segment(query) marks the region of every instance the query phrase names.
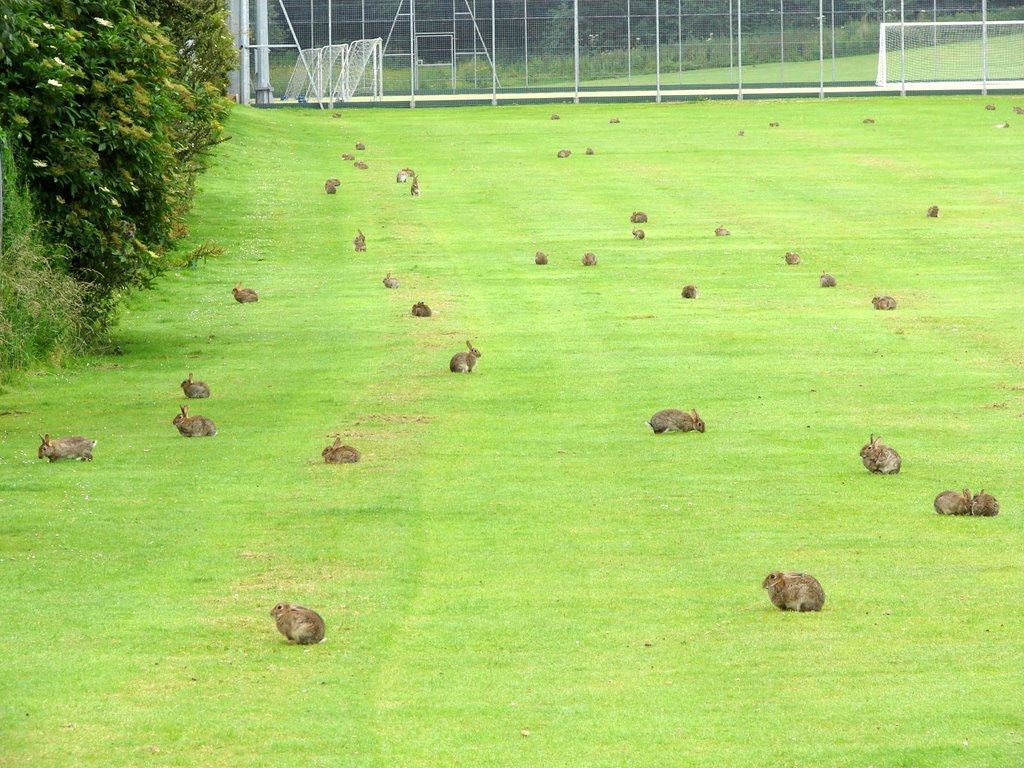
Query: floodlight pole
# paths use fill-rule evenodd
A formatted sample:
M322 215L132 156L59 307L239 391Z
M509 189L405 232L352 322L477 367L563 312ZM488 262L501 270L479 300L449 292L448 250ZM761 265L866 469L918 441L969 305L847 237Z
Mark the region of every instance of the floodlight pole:
M416 36L415 7L416 0L409 0L410 9L409 13L410 39L410 108L415 108L416 78L417 45Z
M819 26L819 71L820 85L819 98L823 99L825 95L824 88L824 56L823 33L823 0L819 0L819 12L818 16Z
M784 68L785 63L784 42L784 0L779 0L780 4L779 15L780 13L780 81L784 83L785 81Z
M496 68L497 61L496 38L495 0L491 0L491 44L492 92L491 106L497 106L497 100L496 96L498 83L497 79ZM474 16L474 24L476 23L475 14Z
M240 19L239 26L240 69L239 76L239 94L238 98L240 104L248 104L250 91L250 64L249 33L250 21L248 0L239 0Z
M256 0L256 21L255 25L256 37L256 75L257 79L256 90L256 104L270 104L273 100L273 93L269 73L269 28L267 0Z
M906 66L905 43L905 0L900 0L900 54L901 76L900 80L901 84L900 91L900 96L906 96Z
M982 0L981 6L982 10L982 23L981 28L982 36L981 40L982 46L982 95L987 95L987 0Z
M579 53L579 11L578 0L573 0L573 19L574 51L574 96L573 103L579 103L580 76Z

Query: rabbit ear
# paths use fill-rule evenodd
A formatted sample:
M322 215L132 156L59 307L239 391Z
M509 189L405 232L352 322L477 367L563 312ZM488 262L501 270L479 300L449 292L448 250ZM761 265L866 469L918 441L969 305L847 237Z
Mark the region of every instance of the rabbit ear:
M473 347L470 340L467 340L466 345L467 343L467 347L471 350L473 350Z
M699 416L696 410L697 409L692 409L691 412L692 417L695 421L699 420Z
M180 408L182 416L188 417L187 416L188 410L188 406L183 404Z
M50 438L49 434L45 434L47 435L41 435L40 437L43 445L45 445L49 444L50 440Z

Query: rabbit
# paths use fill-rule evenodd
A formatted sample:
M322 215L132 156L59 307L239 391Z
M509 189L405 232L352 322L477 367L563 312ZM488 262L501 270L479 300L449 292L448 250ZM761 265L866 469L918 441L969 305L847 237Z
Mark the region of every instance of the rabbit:
M830 274L823 272L819 280L821 287L825 288L832 287L836 287L837 283L835 278Z
M877 121L871 118L865 118L862 122L865 124L873 124Z
M206 398L210 397L210 391L208 385L202 381L194 381L192 372L189 372L187 379L182 381L180 385L184 393L187 398L198 399Z
M972 498L969 489L964 488L960 494L954 491L945 491L936 496L934 503L935 512L942 515L962 516L971 514Z
M990 111L995 111L996 109L996 105L992 104L986 104L985 106L985 110Z
M1000 129L1004 129L1010 127L1010 125L1008 121L1004 121L1003 123L997 124L993 127Z
M802 612L809 611L820 611L825 601L825 595L821 585L816 578L809 574L799 573L772 572L763 581L762 585L768 592L771 601L778 609Z
M872 304L876 310L893 310L897 307L897 302L895 298L890 296L880 296L872 298Z
M217 428L214 422L210 419L202 415L192 416L188 416L188 405L180 406L181 413L175 416L172 423L178 430L181 435L187 437L194 437L215 436L217 433Z
M400 286L399 279L392 277L389 272L382 281L385 286L390 289L396 289Z
M645 239L645 230L638 228L633 228L632 233L634 239L642 240Z
M50 434L41 435L41 444L38 450L38 459L47 458L50 463L62 459L80 459L86 461L93 461L92 450L96 445L98 441L82 436L72 436L51 440Z
M776 128L780 126L779 122L770 122L769 125L770 128Z
M548 264L548 258L545 253L541 251L537 251L535 255L535 264L540 265L544 265Z
M698 290L696 286L691 284L683 287L682 294L682 298L687 299L694 299L698 297Z
M422 302L418 302L412 306L411 315L418 317L429 317L432 315L432 311L429 306Z
M355 252L366 252L366 244L365 235L360 231L362 230L357 230L357 235L353 240Z
M560 115L556 114L552 114L550 118L552 120L560 120Z
M368 169L368 164L361 160L353 163L353 167L359 169L363 170Z
M939 218L939 208L937 205L933 205L928 208L926 215L928 217L935 218Z
M343 153L340 158L344 161L354 161L356 156L350 153Z
M231 290L236 301L240 303L253 303L258 301L258 295L255 290L248 288L242 288L240 282Z
M728 236L732 233L723 225L715 228L715 236Z
M471 342L468 339L466 343L469 351L456 353L450 360L450 372L472 372L476 364L477 359L482 356L479 350L472 346Z
M1013 106L1013 111L1015 114L1024 115L1024 107L1017 106Z
M597 261L596 255L591 252L587 252L583 255L582 262L583 266L591 266L596 265Z
M614 117L609 120L610 125L611 124L618 124L621 122L619 118L615 117Z
M355 144L355 149L358 151L365 151L366 148L364 143L360 142L359 142Z
M315 612L300 605L282 603L277 605L271 610L271 614L274 618L278 629L291 643L304 644L316 644L324 641L325 631L325 625L323 619Z
M801 263L801 259L798 253L790 251L785 254L785 258L786 264L791 265L796 265Z
M648 223L648 217L646 213L641 211L636 211L632 213L630 219L631 223L637 224L644 223Z
M335 178L327 179L324 184L324 187L327 194L336 194L337 189L340 184L340 180Z
M999 512L999 505L997 500L992 495L985 493L984 488L980 493L975 495L971 501L970 514L974 516L996 516Z
M594 149L591 147L586 147L585 152L586 155L594 155L595 153Z
M898 453L890 447L881 444L881 434L876 439L872 433L868 444L861 449L860 454L864 465L872 474L896 474L900 471L901 459Z
M705 433L705 424L695 409L688 413L675 409L665 409L655 413L646 423L657 434L679 431L684 432L695 431Z
M418 175L412 175L412 183L410 189L410 195L415 197L420 196L420 190L418 178Z
M410 174L404 169L396 173L396 183L405 183L410 179Z
M571 150L567 149L561 149L557 154L557 158L565 158L571 156Z
M737 132L737 136L741 137L745 136L745 132L744 130L740 130Z
M322 455L326 463L332 464L347 463L356 463L360 460L361 456L360 452L352 446L342 445L340 437L335 439L334 443L323 449Z

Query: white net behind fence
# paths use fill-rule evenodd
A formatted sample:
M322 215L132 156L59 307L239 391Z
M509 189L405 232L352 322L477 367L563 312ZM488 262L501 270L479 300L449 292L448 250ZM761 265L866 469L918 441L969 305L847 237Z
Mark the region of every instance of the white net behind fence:
M1024 80L1024 22L990 22L983 27L982 22L882 24L880 30L879 61L876 84L882 86L902 83L947 83L1016 80Z
M366 95L376 99L380 97L380 74L378 65L382 41L378 38L371 40L357 40L350 44L333 45L300 50L284 94L284 99L306 101L322 101L326 100L346 102L358 95ZM368 65L372 65L369 77L365 77Z

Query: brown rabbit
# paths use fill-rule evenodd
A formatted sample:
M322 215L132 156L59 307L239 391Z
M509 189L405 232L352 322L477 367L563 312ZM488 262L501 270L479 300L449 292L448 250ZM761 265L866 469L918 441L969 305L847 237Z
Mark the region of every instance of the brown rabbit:
M990 111L995 111L996 109L996 105L992 104L986 104L985 106L985 110Z
M698 290L696 286L691 284L683 287L682 294L682 298L687 299L694 299L698 297Z
M248 288L242 288L240 282L231 290L236 301L240 303L253 303L258 301L258 295L255 290Z
M550 119L553 120L560 120L560 115L556 114L552 114Z
M563 149L557 152L557 158L565 158L571 156L571 150L567 149Z
M745 136L745 132L744 130L740 130L737 132L737 136L741 137Z
M337 189L340 184L340 180L333 178L331 179L327 179L324 184L324 187L327 194L336 194Z
M450 360L450 372L472 372L476 364L477 359L482 356L479 350L473 347L468 339L466 343L469 351L456 353Z
M928 208L926 215L928 217L935 218L939 218L939 208L937 205L933 205Z
M418 302L412 306L411 315L418 317L428 317L432 316L432 311L429 306L422 302Z
M943 515L962 516L971 514L972 498L969 489L964 488L960 494L954 491L945 491L936 496L934 503L934 508L937 513Z
M972 500L970 510L970 514L976 516L996 516L999 512L999 505L997 500L992 495L985 493L984 488L980 493L975 495Z
M637 224L642 223L648 223L648 217L646 213L641 211L636 211L632 213L630 219L631 223Z
M785 260L788 265L796 265L801 263L801 259L798 253L790 251L785 254Z
M715 236L728 236L732 233L723 225L715 228Z
M837 283L835 278L830 274L823 272L819 280L821 287L825 288L832 287L836 287Z
M768 127L775 128L779 127L779 122L770 122Z
M880 296L872 298L872 304L876 310L893 310L896 308L897 302L895 298L890 296Z
M291 643L302 644L316 644L323 641L325 634L325 625L323 620L316 612L299 605L283 603L277 605L271 610L271 614L274 618L278 629Z
M354 155L350 153L343 153L340 158L344 161L351 161L355 160L355 155Z
M364 143L360 142L355 144L355 149L358 151L365 151L366 148Z
M355 252L366 252L366 242L365 235L360 231L362 230L357 230L357 235L353 240Z
M178 430L181 435L187 437L194 437L215 436L217 433L217 427L211 419L201 415L193 416L188 416L188 405L180 406L181 413L175 416L172 423Z
M862 122L865 124L873 124L877 121L871 118L865 118Z
M657 434L679 431L684 432L695 431L705 433L705 424L695 409L688 413L675 409L665 409L655 413L646 423Z
M205 382L196 380L194 382L192 372L189 372L187 379L183 381L180 385L186 397L196 399L208 398L211 394L208 386Z
M335 439L334 443L323 449L322 455L326 463L332 464L347 463L356 463L360 460L361 456L360 452L352 446L342 445L340 437Z
M86 461L93 461L92 451L98 441L82 436L72 436L51 440L50 434L41 435L41 444L38 450L38 459L47 458L50 463L63 459L80 459Z
M392 277L389 272L382 281L385 286L390 289L395 289L399 287L399 279Z
M638 228L633 228L632 233L634 239L642 240L645 239L645 230Z
M407 169L401 169L396 175L396 183L406 183L413 174L409 173Z
M896 474L900 471L901 459L898 453L890 447L881 444L881 434L876 438L871 434L868 444L861 449L860 454L863 464L873 474Z
M614 117L609 120L610 125L611 124L618 124L621 122L619 118L615 117Z
M353 168L364 170L368 169L368 164L365 162L360 160L353 163Z
M595 153L594 149L588 146L585 150L585 154L588 155L594 155Z
M768 592L771 601L778 609L802 612L809 611L820 611L825 601L825 595L821 585L816 578L809 574L797 573L772 572L764 580L762 585Z
M410 189L410 195L415 197L416 196L420 196L420 190L418 178L418 175L412 175L412 183Z
M544 265L548 264L548 258L545 253L541 251L537 251L535 254L535 264L540 265Z
M587 252L583 255L582 262L583 266L591 266L596 265L597 261L596 255L591 252Z
M1013 106L1013 111L1015 114L1024 115L1024 107L1017 106Z

